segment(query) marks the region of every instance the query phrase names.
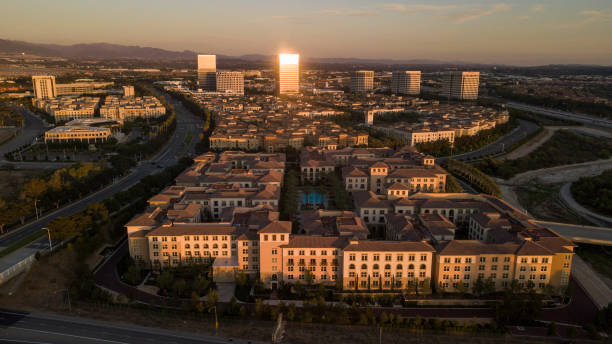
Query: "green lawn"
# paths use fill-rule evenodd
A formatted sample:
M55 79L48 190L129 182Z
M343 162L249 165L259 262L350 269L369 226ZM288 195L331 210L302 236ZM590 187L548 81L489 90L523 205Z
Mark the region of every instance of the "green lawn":
M579 216L571 212L559 199L559 190L563 184L541 184L534 182L516 187L515 191L521 205L528 211L530 215L538 219L543 220L576 224L589 225L593 225Z
M527 155L518 159L508 160L486 159L476 165L482 171L488 174L508 179L517 174L532 170L585 162L610 158L612 155L612 140L608 139L592 137L575 133L568 130L559 130L546 142L534 151Z

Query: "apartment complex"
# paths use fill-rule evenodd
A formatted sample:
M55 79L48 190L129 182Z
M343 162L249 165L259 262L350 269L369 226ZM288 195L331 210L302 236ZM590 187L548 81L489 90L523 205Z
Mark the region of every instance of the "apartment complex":
M216 91L216 55L198 55L197 60L197 66L198 86L202 89L208 91Z
M242 72L223 71L216 73L216 92L235 94L240 95L244 95L244 76Z
M106 141L111 135L111 131L109 128L86 126L60 126L51 129L45 132L44 139L45 143L78 142L97 143Z
M34 106L45 111L54 117L56 123L60 122L64 122L75 119L92 118L99 107L100 98L94 97L60 97L56 98L33 98L32 101Z
M134 97L133 96L127 97L121 97L113 95L110 95L106 97L104 104L100 106L100 116L107 119L111 119L132 120L138 118L155 118L160 117L166 114L166 108L157 98L152 96Z
M568 285L574 245L551 230L535 224L529 217L502 201L486 195L456 194L423 194L395 200L393 204L398 213L380 213L388 222L388 237L382 240L366 239L367 228L358 220L360 215L346 211L309 211L301 220L302 234L296 234L289 221L279 221L275 206L261 204L225 207L215 223L200 223L204 205L184 203L184 186L174 186L162 191L163 198L176 199L163 208L150 199L151 208L126 224L131 256L136 260L158 269L183 263L213 261L213 275L233 278L236 274L244 272L260 279L269 288L276 288L281 283L310 282L341 286L346 291L398 291L426 293L434 289L440 291L472 291L478 280L493 284L495 290L501 290L515 279L523 286L542 292L551 286L557 291L563 291ZM495 212L512 222L512 227L497 234L496 242L454 239L452 230L458 225L472 222L481 212Z
M351 73L350 85L350 89L352 93L365 93L373 91L374 81L374 71L358 70L360 71L355 71Z
M416 95L420 94L421 71L393 71L392 76L391 87L391 91L393 94L408 95Z
M275 57L275 92L277 95L290 94L298 94L300 90L300 77L299 58L299 54L280 54Z
M402 197L417 192L445 192L447 172L435 164L435 158L417 151L412 147L406 146L396 150L385 148L348 148L336 150L308 147L301 151L300 158L301 177L302 181L316 182L324 175L334 171L336 167L341 169L343 182L347 191L370 191L376 194L387 194L392 190L402 188L406 190Z
M194 97L201 104L214 112L216 126L210 137L211 149L218 150L236 149L243 150L263 150L269 152L281 151L291 147L295 149L299 149L306 145L337 148L360 145L367 145L368 135L355 130L343 128L332 122L322 118L311 119L326 113L329 109L314 107L298 100L294 101L287 101L271 96L254 96L238 101L230 99L210 98L202 98Z
M32 76L32 80L34 92L35 99L42 99L55 98L57 94L56 86L55 81L55 76L43 75L45 76Z
M468 100L474 100L478 98L479 78L479 72L470 72L452 71L445 74L443 81L443 84L441 96L451 99Z

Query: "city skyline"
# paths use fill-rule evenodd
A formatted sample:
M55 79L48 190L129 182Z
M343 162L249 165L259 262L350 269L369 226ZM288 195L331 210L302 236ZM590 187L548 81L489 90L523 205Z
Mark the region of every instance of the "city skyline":
M172 6L159 2L147 2L147 10L141 13L143 4L140 0L124 4L113 1L97 4L96 12L85 11L89 3L64 0L51 5L40 1L9 2L4 5L0 28L6 39L67 44L102 42L155 47L171 50L191 50L201 53L216 53L225 55L274 54L285 51L298 51L304 56L327 58L366 58L403 60L420 59L496 64L531 65L570 63L610 65L612 50L608 33L612 28L612 5L604 0L581 3L542 1L537 3L517 1L511 3L438 1L428 4L412 1L393 2L337 1L333 3L286 1L282 3L265 1L255 5L243 2L228 4L205 4L192 1L182 1ZM43 25L49 18L58 18L57 25ZM107 24L109 15L114 18L112 27ZM30 20L21 20L25 14Z

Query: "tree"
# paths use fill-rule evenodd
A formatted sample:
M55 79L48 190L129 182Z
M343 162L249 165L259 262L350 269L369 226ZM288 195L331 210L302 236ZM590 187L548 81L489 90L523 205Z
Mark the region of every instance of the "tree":
M35 211L36 216L37 220L39 216L38 208L37 204L40 198L46 193L47 189L47 185L45 181L39 178L33 178L23 186L23 190L20 196L22 200L27 200L33 203Z
M206 296L206 304L208 308L211 308L215 306L218 301L219 297L219 296L216 290L211 288Z
M54 239L63 240L76 236L80 234L80 227L78 223L71 217L58 217L50 222L48 226L50 232L50 236Z
M203 303L200 299L199 295L194 291L191 294L191 304L193 311L198 312L196 313L201 313L204 311L204 307Z
M106 222L108 219L109 213L104 203L98 202L100 203L93 203L89 205L86 211L87 215L91 217L91 219L95 222Z
M142 272L141 268L137 265L131 265L128 269L126 273L124 275L124 279L129 283L133 285L136 285L141 282L142 278Z
M447 177L445 188L445 192L448 193L460 193L464 191L463 189L457 181L455 177L449 174Z
M157 285L160 289L164 290L168 290L172 285L172 283L174 279L174 277L171 271L166 269L166 270L161 271L163 272L158 276L157 281Z
M195 292L199 295L201 295L206 289L209 285L209 281L204 278L200 273L193 281L191 286L194 291Z
M172 285L172 289L176 296L179 297L182 295L185 290L186 286L186 282L184 279L180 278L179 277Z

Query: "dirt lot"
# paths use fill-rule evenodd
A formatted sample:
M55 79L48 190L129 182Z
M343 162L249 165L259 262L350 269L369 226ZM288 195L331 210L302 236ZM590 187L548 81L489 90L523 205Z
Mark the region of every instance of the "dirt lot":
M22 185L32 178L45 176L48 172L40 169L34 170L0 170L0 199L13 199L17 197L21 189Z

